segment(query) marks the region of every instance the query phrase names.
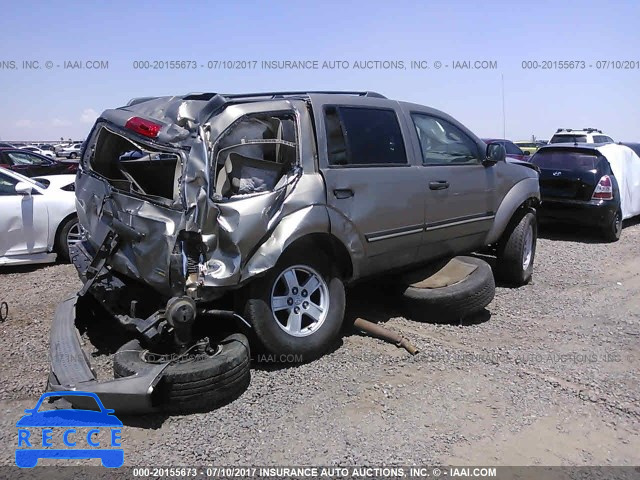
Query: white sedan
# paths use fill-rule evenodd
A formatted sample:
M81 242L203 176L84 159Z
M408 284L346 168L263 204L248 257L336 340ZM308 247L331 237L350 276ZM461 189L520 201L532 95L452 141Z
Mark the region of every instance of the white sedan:
M26 145L28 146L20 147L20 149L30 151L38 154L44 156L55 159L56 157L55 153L51 151L47 150L40 149L39 147L30 145Z
M0 266L54 262L57 255L69 260L69 245L80 241L82 237L76 213L74 183L75 175L59 175L30 178L0 167Z

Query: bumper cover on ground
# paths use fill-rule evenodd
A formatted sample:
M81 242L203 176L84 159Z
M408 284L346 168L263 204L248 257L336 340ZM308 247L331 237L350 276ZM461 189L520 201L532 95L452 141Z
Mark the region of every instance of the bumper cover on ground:
M148 413L158 409L153 400L154 388L160 380L163 371L170 363L150 364L148 369L133 376L100 382L99 383L81 346L79 336L75 326L78 302L82 300L75 294L61 303L57 308L51 329L50 342L50 372L48 386L49 390L55 391L76 390L96 393L106 408L114 409L118 414ZM89 397L64 397L76 408L95 409L96 405Z

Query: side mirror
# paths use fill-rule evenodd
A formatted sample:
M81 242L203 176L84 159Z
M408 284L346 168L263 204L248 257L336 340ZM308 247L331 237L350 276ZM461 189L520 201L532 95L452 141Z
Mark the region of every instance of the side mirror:
M531 155L531 152L529 151L523 151L523 153L526 157L527 156Z
M22 195L31 195L33 188L33 186L25 182L20 182L16 184L15 189L16 193Z
M483 163L486 165L491 165L501 161L505 161L506 155L506 151L503 145L499 143L491 143L487 145L486 154L486 159Z

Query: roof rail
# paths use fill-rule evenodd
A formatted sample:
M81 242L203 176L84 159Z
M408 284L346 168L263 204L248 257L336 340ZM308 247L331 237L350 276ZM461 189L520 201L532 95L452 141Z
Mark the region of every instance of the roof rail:
M282 91L280 92L267 92L255 93L233 94L221 94L223 97L231 99L246 98L262 97L279 98L287 96L305 96L311 94L323 94L352 95L366 97L382 98L385 99L388 98L376 92L368 91Z

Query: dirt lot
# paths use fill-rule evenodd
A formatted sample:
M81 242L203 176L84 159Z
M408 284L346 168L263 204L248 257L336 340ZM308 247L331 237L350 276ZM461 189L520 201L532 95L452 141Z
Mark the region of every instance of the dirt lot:
M176 465L197 464L238 465L430 464L557 465L639 465L640 459L640 224L626 227L619 243L600 243L584 231L548 231L539 242L533 283L520 289L497 288L496 297L483 315L461 326L403 319L395 301L367 284L349 293L350 314L381 322L409 338L422 352L414 357L381 341L348 332L337 350L314 363L273 368L255 361L251 386L240 399L214 412L184 416L150 416L126 419L123 434L126 465ZM56 304L80 286L73 267L68 264L8 271L0 274L0 299L10 303L10 318L0 326L0 409L0 464L12 464L16 434L15 423L25 408L31 408L43 390L48 369L47 355L49 326Z

